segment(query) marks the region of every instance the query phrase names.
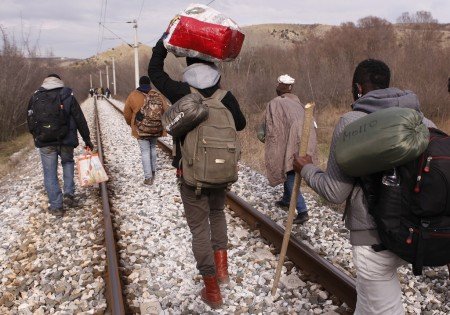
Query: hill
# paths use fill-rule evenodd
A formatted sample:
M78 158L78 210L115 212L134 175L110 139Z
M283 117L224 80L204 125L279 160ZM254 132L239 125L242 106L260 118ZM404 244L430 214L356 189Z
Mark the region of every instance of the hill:
M312 36L322 37L327 32L334 27L330 25L314 24L309 25L293 24L262 24L258 25L254 25L243 27L242 29L247 38L244 42L244 48L272 45L278 46L281 45L291 46L295 43L304 43Z
M79 62L76 62L76 65L79 66L89 65L98 67L99 66L103 66L106 62L110 63L113 56L116 63L129 62L134 60L134 49L127 45L123 44L116 47L112 48ZM139 56L147 56L151 55L151 47L143 44L138 47Z
M337 26L318 24L279 24L261 24L242 27L242 30L246 36L243 47L243 51L251 48L276 46L291 47L297 44L302 44L307 42L310 37L322 37L328 32L341 26ZM126 62L128 63L134 61L134 49L127 45L123 44L83 60L66 60L63 65L84 66L88 65L96 67L103 66L106 62L110 62L111 58L114 57L117 63ZM429 32L429 25L413 24L392 24L395 33L399 43L404 42L411 33ZM437 31L436 43L444 47L450 47L450 24L433 24L433 31ZM151 47L143 44L139 45L139 56L146 58L151 57Z
M260 24L242 27L242 29L246 36L244 44L244 48L279 45L291 46L297 43L305 43L310 37L323 37L326 33L335 28L341 27L337 26L318 24ZM392 24L394 31L399 43L404 42L411 33L424 33L432 31L436 33L436 42L443 47L450 47L450 24Z

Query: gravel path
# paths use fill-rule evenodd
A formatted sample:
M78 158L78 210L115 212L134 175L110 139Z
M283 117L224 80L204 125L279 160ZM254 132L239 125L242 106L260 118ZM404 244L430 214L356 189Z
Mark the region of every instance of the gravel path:
M107 170L110 174L109 189L119 237L120 260L125 276L127 297L134 313L150 314L163 310L165 314L325 314L345 313L345 305L341 305L319 285L309 281L291 262L285 262L281 286L275 299L271 299L270 292L278 257L273 254L274 248L265 244L257 231L248 231L245 223L227 210L231 283L222 290L225 304L221 309L213 311L200 300L198 294L203 284L197 272L191 249L191 236L186 223L173 169L168 156L158 149L158 170L154 186L144 186L138 145L120 114L104 101L99 101L100 118ZM60 220L47 213L47 201L42 182L42 173L38 152L33 149L14 171L4 177L0 183L0 308L0 314L103 314L106 308L102 275L105 267L105 255L100 201L95 188L77 188L81 206L71 210ZM293 234L349 274L355 276L347 233L339 214L320 204L309 194L304 194L312 218L303 226L294 226ZM408 314L450 314L449 274L446 268L427 268L424 277L415 278L406 266L398 271L404 293L404 305ZM270 188L265 177L241 165L239 181L233 185L233 191L283 226L288 213L272 205L282 195L282 186ZM93 103L89 99L82 106L92 131ZM79 147L74 155L82 153Z
M42 170L38 151L33 149L14 171L4 177L0 183L0 256L0 314L71 314L85 312L85 314L103 313L106 308L106 302L103 295L104 283L102 276L105 265L105 252L103 244L103 232L100 202L95 189L78 188L77 193L80 200L79 208L69 209L64 218L56 218L47 212L47 197L44 190ZM88 100L82 107L91 127L92 105ZM81 148L76 148L75 156L81 153ZM60 169L60 179L62 174Z
M196 269L191 249L191 235L185 220L180 196L176 184L175 171L170 165L170 158L158 149L158 168L155 183L151 186L144 186L138 145L136 140L131 137L129 128L125 123L122 116L105 102L99 102L99 110L101 117L109 117L106 122L101 123L102 137L106 159L106 165L111 177L110 184L112 196L112 206L115 212L116 222L120 237L120 256L127 278L126 293L134 312L160 308L169 313L202 314L212 310L201 301L198 294L202 287L202 281ZM317 284L302 280L303 276L291 263L287 263L284 272L290 275L282 279L282 284L290 287L279 290L279 294L274 301L270 296L270 290L278 258L272 254L273 248L264 243L257 232L248 231L244 222L227 212L231 282L228 287L222 290L225 305L214 313L220 314L241 313L297 313L332 314L339 308L329 299L329 295Z
M312 195L304 194L310 213L311 219L303 226L294 226L293 234L311 247L317 252L351 276L356 276L352 260L351 246L348 240L349 232L345 229L341 214L334 211L316 201ZM409 266L405 266L398 271L404 294L403 298L404 306L407 314L450 314L450 293L447 289L450 283L448 271L446 267L424 269L424 276L418 278L413 275ZM266 178L262 175L254 172L251 168L241 165L239 177L239 181L233 185L232 190L251 204L258 210L266 214L283 227L288 213L274 205L275 201L281 198L282 192L282 185L273 188L269 186ZM305 310L311 310L320 311L320 306L331 302L325 298L327 294L319 289L319 293L313 290L306 300L297 301L303 307L285 308L281 310L287 312ZM294 268L289 271L292 277L297 276L301 279L306 279ZM236 263L236 254L239 256L247 252L232 252L231 259L231 264ZM232 229L230 226L230 243L234 246ZM293 304L297 302L282 295L279 300L287 299ZM269 274L273 275L273 270L269 268L265 270ZM277 258L271 257L269 261L272 265ZM116 101L115 104L122 108L124 104ZM264 312L271 310L270 305L263 306L268 308ZM167 143L171 143L171 138L164 139ZM246 237L237 240L239 245ZM266 252L274 250L271 248L265 248ZM243 231L241 220L237 220ZM340 308L336 311L341 312L344 308ZM290 269L290 264L284 264ZM182 211L181 205L177 210ZM278 291L283 294L284 289ZM310 284L315 289L314 284ZM300 292L304 291L300 288Z

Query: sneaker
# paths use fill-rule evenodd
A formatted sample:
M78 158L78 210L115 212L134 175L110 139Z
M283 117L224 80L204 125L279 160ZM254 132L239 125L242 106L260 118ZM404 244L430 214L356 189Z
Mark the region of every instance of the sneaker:
M278 200L280 201L276 201L275 204L277 207L281 208L286 211L289 210L289 204L284 203L282 200Z
M64 205L65 205L70 208L77 207L78 205L78 204L77 200L76 200L74 195L70 194L64 194L63 197L63 201Z
M309 217L308 212L303 212L299 214L298 214L296 218L293 221L294 224L302 224L309 220Z
M144 180L144 184L147 185L152 185L153 183L153 176L152 178L148 178Z
M49 209L48 209L50 213L54 215L56 217L63 217L64 213L64 211L62 207L60 208L55 208L49 207Z

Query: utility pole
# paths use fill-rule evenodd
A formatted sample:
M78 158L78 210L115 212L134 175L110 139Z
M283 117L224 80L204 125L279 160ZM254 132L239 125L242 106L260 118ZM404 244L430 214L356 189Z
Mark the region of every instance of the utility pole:
M100 85L100 87L103 87L102 78L102 72L103 71L99 70Z
M93 86L92 79L92 74L90 74L90 86L91 90Z
M108 65L106 65L106 74L107 86L108 90L110 86L109 81L109 76Z
M134 47L135 71L135 81L136 89L139 85L139 66L138 49L138 45L137 24L137 20L134 20L126 23L134 23L133 27L135 30L135 38Z
M113 56L112 58L112 63L113 79L114 91L114 95L116 95L116 83L115 68L115 61Z

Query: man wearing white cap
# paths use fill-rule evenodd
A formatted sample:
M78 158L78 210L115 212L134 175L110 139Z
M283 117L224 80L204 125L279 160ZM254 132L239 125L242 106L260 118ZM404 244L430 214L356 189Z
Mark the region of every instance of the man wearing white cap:
M265 120L266 127L265 138L265 162L269 184L273 186L284 183L284 193L282 198L274 204L285 209L289 206L294 184L295 173L292 166L294 153L298 153L305 111L303 105L297 96L291 93L295 79L286 74L278 77L278 84L276 88L277 97L270 101L267 106ZM293 223L300 224L306 222L309 218L305 201L300 191L297 201L297 210L298 214ZM316 145L316 135L315 128L311 127L308 151L311 156L314 156Z

